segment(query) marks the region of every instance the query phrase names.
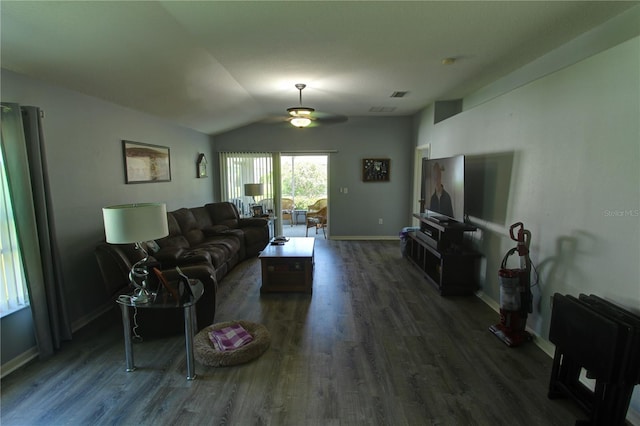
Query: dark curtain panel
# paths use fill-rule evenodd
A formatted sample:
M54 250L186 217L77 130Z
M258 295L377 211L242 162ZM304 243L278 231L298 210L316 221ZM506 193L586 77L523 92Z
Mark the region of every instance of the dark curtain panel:
M14 206L17 232L22 255L40 357L45 358L53 354L54 350L59 348L63 340L71 340L72 334L65 302L59 252L57 244L47 170L41 114L40 108L34 107L20 107L16 104L3 104L3 127L13 126L6 132L3 128L3 144L7 157L7 172L12 199Z
M41 109L34 107L22 107L23 122L30 170L31 181L41 255L42 268L44 281L30 286L32 301L37 294L37 306L42 307L42 314L48 311L48 318L34 321L38 340L51 340L46 346L52 346L58 350L62 340L70 340L72 336L64 295L60 256L57 241L46 158ZM53 352L44 351L44 344L40 353L45 356Z

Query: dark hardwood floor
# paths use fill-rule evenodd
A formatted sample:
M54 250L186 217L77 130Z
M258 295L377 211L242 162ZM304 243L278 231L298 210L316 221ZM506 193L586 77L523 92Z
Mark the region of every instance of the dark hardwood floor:
M80 331L52 360L32 363L2 380L1 425L175 425L571 425L584 415L570 400L548 400L547 389L552 360L532 343L516 348L508 348L487 330L497 319L497 314L476 297L442 298L400 253L398 241L337 241L316 239L314 294L260 294L260 263L255 258L238 265L221 283L216 321L243 319L264 324L273 335L270 349L258 359L243 365L221 368L206 367L196 362L197 380L187 382L183 336L145 341L134 346L137 371L126 373L122 329L117 310Z

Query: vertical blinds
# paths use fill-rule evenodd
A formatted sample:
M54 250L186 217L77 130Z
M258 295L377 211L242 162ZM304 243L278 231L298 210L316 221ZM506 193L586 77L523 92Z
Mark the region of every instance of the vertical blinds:
M244 195L244 184L251 183L260 183L264 185L264 195L255 197L256 202L263 200L274 198L274 184L273 153L249 152L221 152L219 155L220 162L221 196L222 200L233 202L242 213L248 213L249 205L254 201L253 197Z

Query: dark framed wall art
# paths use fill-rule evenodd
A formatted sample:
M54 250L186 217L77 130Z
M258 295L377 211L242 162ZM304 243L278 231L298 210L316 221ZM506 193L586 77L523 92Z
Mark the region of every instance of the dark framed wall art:
M162 182L167 182L171 181L170 159L170 149L166 147L124 140L122 141L125 169L125 180L127 184L139 183Z
M362 159L362 180L365 182L385 182L390 180L390 159Z

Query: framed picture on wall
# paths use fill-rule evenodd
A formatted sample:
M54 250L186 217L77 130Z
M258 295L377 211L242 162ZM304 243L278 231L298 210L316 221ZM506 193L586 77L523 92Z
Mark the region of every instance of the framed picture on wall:
M125 170L125 180L127 184L138 183L165 182L171 181L170 158L170 149L166 147L124 140L122 141Z
M362 159L362 180L365 182L385 182L390 180L390 159Z

